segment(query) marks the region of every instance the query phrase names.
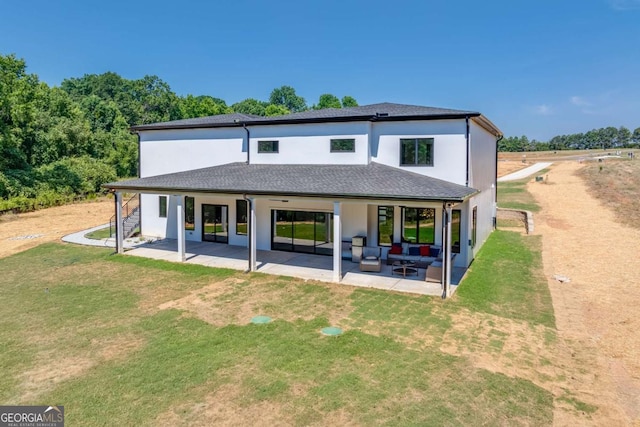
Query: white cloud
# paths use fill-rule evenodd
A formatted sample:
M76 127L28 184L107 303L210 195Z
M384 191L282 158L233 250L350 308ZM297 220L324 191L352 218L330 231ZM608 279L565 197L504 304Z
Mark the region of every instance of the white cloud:
M640 0L608 0L611 7L615 10L624 11L622 10L627 10L640 9Z
M552 108L546 104L542 104L534 107L534 111L536 114L543 115L551 115L552 113Z
M571 96L570 101L573 105L581 107L585 107L592 106L592 103L585 99L585 98L578 96Z

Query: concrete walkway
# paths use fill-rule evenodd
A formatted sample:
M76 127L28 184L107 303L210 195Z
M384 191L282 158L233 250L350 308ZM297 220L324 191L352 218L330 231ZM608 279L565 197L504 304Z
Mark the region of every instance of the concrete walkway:
M90 239L85 236L86 234L109 227L109 223L101 225L88 229L84 230L64 236L60 239L65 242L90 246L94 246L115 248L115 238L95 239ZM125 239L124 244L124 249L131 249L136 247L145 243L147 241L137 238L131 238L129 239Z
M498 178L498 182L510 181L523 179L528 177L550 166L553 162L540 162L525 168L502 177Z

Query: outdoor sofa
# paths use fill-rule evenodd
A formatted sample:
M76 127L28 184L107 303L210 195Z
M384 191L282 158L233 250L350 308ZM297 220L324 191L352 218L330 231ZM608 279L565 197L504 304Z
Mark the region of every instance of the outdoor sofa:
M441 249L439 246L431 245L423 245L393 244L387 255L387 265L391 265L396 261L410 261L416 264L416 267L421 268L425 268L441 256Z

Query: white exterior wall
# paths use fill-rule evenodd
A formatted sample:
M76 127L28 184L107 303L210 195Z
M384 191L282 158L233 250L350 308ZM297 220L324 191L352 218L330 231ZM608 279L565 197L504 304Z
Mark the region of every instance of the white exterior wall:
M495 186L496 172L496 158L497 138L474 122L470 120L471 146L470 186L481 191L480 193L469 200L468 218L470 230L473 206L477 206L477 229L476 234L477 240L472 252L474 256L493 230L496 202L495 198L496 192Z
M465 119L459 120L408 121L398 122L374 122L372 127L371 160L375 162L395 167L462 185L466 184L466 128ZM434 158L433 166L400 167L400 138L434 138L433 154Z
M236 162L246 161L245 132L242 127L236 128L196 129L140 131L140 177L145 177L202 168Z
M252 163L277 164L365 164L372 161L464 185L466 180L466 125L464 120L446 120L397 122L367 122L265 126L251 126L250 154ZM246 131L240 127L226 128L144 131L140 132L141 156L141 177L151 176L236 162L246 162ZM482 191L467 202L453 208L461 210L461 252L456 258L456 265L467 266L493 229L496 138L470 120L471 143L470 186ZM356 235L368 235L368 245L373 246L377 243L377 205L394 205L389 202L342 201L342 240L347 240ZM278 209L333 212L333 200L291 199L286 203L259 197L256 201L257 217L257 249L270 250L271 240L271 209ZM169 194L167 208L168 218L159 218L158 195L142 194L141 198L142 206L142 234L146 236L176 238L176 200ZM201 207L203 203L227 205L229 220L229 244L247 246L247 235L237 235L235 227L235 202L240 196L206 196L195 194L195 229L186 233L186 240L201 241ZM434 166L400 167L400 138L434 138ZM331 138L355 138L356 148L354 153L330 153ZM441 246L442 207L441 203L402 203L409 207L436 207L436 244ZM257 153L258 140L279 140L279 153ZM472 251L469 245L473 206L478 206L477 244ZM396 235L400 235L400 206L395 205Z
M251 164L368 164L368 122L353 122L351 123L331 123L269 126L250 126L251 138L250 150L251 154L250 159ZM330 152L330 139L355 138L355 152ZM279 153L258 153L258 141L279 140Z

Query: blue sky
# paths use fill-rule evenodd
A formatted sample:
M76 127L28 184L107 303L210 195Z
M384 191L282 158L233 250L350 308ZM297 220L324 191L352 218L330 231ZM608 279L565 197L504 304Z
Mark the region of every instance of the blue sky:
M351 95L361 104L392 102L481 111L508 135L523 135L543 141L557 134L574 133L606 126L640 127L640 0L615 0L381 1L377 0L187 1L140 0L97 2L35 0L3 2L0 35L0 54L14 53L27 61L29 71L51 85L58 85L65 78L112 71L132 80L150 74L160 76L177 94L212 95L233 103L249 97L267 100L272 88L290 84L310 104L316 103L320 94Z

